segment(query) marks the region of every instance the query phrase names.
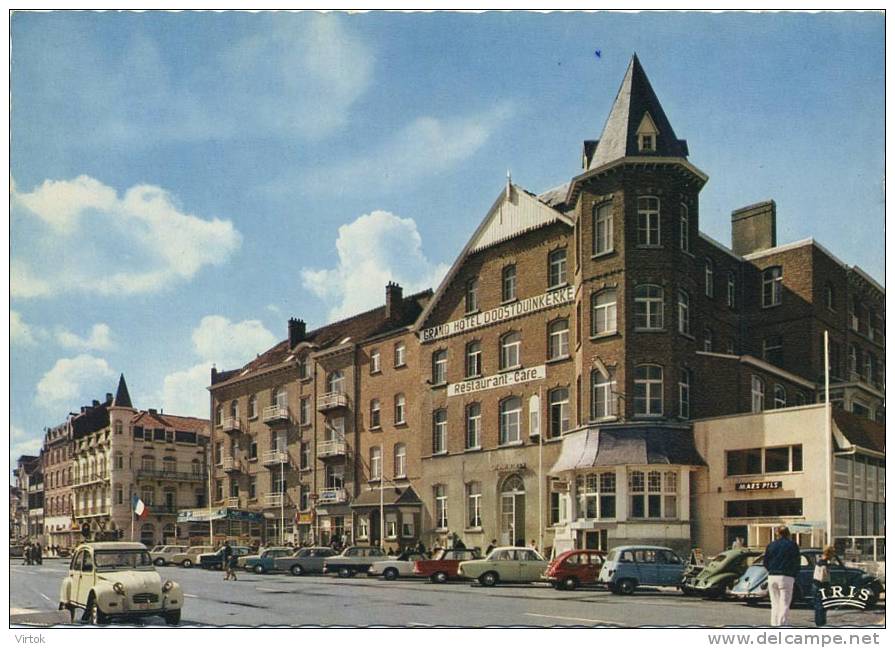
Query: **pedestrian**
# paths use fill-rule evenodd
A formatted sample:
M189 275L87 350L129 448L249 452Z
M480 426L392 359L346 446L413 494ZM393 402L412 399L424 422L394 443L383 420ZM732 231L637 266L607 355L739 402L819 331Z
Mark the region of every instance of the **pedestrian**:
M25 543L23 553L24 561L23 565L32 565L31 552L31 548L30 543Z
M816 627L823 627L826 623L827 619L826 608L823 607L823 599L821 590L830 584L830 565L835 554L834 548L829 545L825 546L821 555L817 560L813 574L815 621Z
M732 551L733 550L738 549L743 547L743 540L741 537L737 536L734 540L731 546Z
M492 550L496 548L497 544L497 540L496 539L492 539L489 544L485 551L485 557L486 557L490 554Z
M222 565L225 570L225 575L224 580L227 581L231 580L231 575L233 580L237 580L236 576L233 570L235 566L233 561L234 557L233 550L228 539L224 544L222 551Z
M454 549L465 549L466 547L465 543L463 541L459 536L460 535L455 535Z
M421 539L418 543L417 547L417 551L421 554L427 554L426 548Z
M795 580L800 570L800 550L798 546L792 539L788 527L782 525L776 528L776 539L767 546L764 556L764 565L768 572L768 588L771 605L771 626L787 626Z
M35 560L38 565L42 565L42 549L40 543L35 543L33 552L35 556L33 556Z

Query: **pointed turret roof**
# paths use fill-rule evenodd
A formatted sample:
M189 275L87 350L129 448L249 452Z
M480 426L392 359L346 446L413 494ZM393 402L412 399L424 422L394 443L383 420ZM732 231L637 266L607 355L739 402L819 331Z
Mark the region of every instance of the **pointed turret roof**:
M133 408L133 407L123 373L120 376L119 382L113 402L113 406L122 407Z
M600 138L596 143L589 141L585 143L585 154L589 162L586 169L593 169L628 156L649 155L686 158L688 154L686 141L677 138L652 87L635 53L631 60ZM654 133L654 150L644 151L638 141L638 132L641 128Z

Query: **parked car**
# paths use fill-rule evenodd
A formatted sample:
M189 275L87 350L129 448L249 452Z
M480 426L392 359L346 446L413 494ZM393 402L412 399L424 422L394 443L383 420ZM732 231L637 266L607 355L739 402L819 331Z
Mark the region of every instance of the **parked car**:
M181 588L175 581L163 580L155 568L146 547L142 543L122 542L98 542L79 545L70 562L68 574L64 579L60 588L59 609L69 611L74 622L77 610L83 610L83 618L97 625L105 624L113 617L130 618L152 616L161 616L169 626L180 622L183 599Z
M338 552L329 547L321 546L323 547L306 547L300 549L290 556L278 557L274 559L274 566L272 571L287 571L296 576L301 576L306 574L319 573L323 573L324 562L327 558L331 558L338 555Z
M150 557L155 565L159 566L163 566L167 565L173 555L186 551L188 547L184 545L158 545L150 551Z
M700 570L695 574L689 577L685 574L682 579L681 590L686 595L694 595L712 599L720 598L725 595L752 564L763 555L761 551L745 548L738 548L729 550L715 556Z
M465 561L461 562L458 568L458 576L462 578L476 579L481 585L490 587L502 582L509 583L528 583L540 580L549 564L535 549L515 547L499 547L492 550L486 558Z
M210 553L200 554L198 565L204 569L212 569L221 570L223 566L223 556L224 548L222 547L215 551ZM244 546L230 546L235 557L250 555L252 551L250 547Z
M768 599L768 574L761 559L757 559L743 574L731 590L732 595L752 606ZM831 585L839 585L865 587L873 591L872 599L868 603L868 609L875 606L884 587L878 578L857 568L845 566L839 557L835 557L829 568L831 581ZM802 603L812 605L814 597L813 572L818 557L821 553L821 549L802 549L800 559L800 571L795 581L793 593L793 604Z
M550 562L544 576L545 580L549 581L555 589L572 590L581 585L591 585L596 584L598 576L606 555L603 551L584 549L570 550L563 552Z
M657 546L620 546L611 550L601 568L598 582L606 584L609 590L616 594L631 594L640 586L679 586L685 566L680 557L670 548Z
M323 574L335 574L344 578L352 577L357 573L366 573L373 563L386 557L386 553L380 547L364 546L354 546L346 548L341 554L324 560Z
M376 577L381 576L386 580L391 581L401 577L414 577L414 566L416 561L425 559L426 556L415 551L407 551L395 556L387 559L374 562L368 570L368 576L372 576Z
M241 557L237 560L241 560L245 559L244 568L248 571L253 571L258 574L263 574L274 570L274 559L281 557L285 557L293 555L296 550L291 547L271 547L261 551L259 555L250 555Z
M431 559L422 559L414 563L413 571L416 576L427 577L434 583L444 583L450 580L459 578L458 569L460 562L481 559L481 553L479 547L471 549L441 549L436 552Z
M185 568L189 568L198 563L199 556L205 553L213 552L214 548L210 546L193 546L186 549L181 553L175 553L168 558L169 564L177 565Z

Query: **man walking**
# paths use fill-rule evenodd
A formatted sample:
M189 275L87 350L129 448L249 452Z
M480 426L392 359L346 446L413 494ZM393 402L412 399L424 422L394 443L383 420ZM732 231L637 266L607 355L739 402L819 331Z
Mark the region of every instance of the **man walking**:
M784 626L788 624L788 617L793 593L794 583L800 569L800 550L798 546L791 538L790 531L784 524L776 528L776 539L767 546L764 557L764 565L768 572L768 587L771 606L771 626Z
M226 581L232 580L237 580L233 567L233 551L228 539L224 544L222 552L222 563L223 567L226 571L224 579Z

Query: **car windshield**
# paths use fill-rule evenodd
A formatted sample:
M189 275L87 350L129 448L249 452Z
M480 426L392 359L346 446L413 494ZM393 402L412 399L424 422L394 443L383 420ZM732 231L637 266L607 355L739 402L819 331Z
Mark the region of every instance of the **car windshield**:
M120 551L96 551L94 555L94 560L97 571L111 571L119 569L153 569L152 562L148 552L144 550L122 550Z

